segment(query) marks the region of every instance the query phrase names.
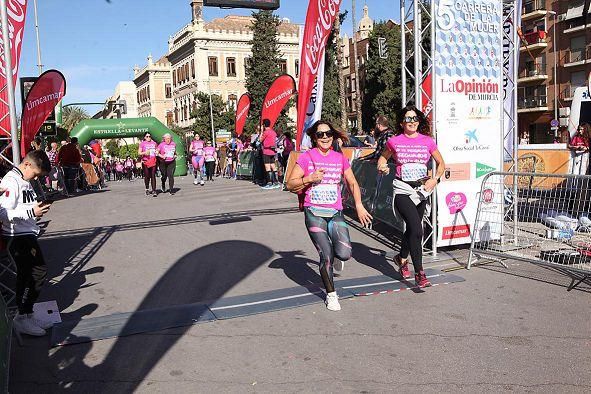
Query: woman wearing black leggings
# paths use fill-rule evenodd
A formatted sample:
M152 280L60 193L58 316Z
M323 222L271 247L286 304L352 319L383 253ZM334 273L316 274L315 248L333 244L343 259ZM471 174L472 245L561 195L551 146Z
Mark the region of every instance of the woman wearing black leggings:
M431 136L429 123L424 114L414 106L410 105L401 109L397 116L397 124L394 136L387 140L386 147L378 161L378 171L382 173L389 173L388 160L393 157L396 170L395 179L393 183L395 215L399 215L403 219L406 226L399 255L394 259L403 278L410 278L411 274L408 268L408 258L410 254L414 268L416 285L421 288L432 286L424 273L422 261L423 219L427 203L427 198L437 185L445 170L445 164L435 142ZM435 176L428 177L428 166L432 158L437 164L437 170Z
M163 136L163 141L158 146L158 156L160 164L159 166L162 178L162 189L163 193L166 192L166 180L168 179L169 186L168 190L171 196L175 194L174 187L174 173L176 165L176 145L169 133L168 133Z
M352 249L347 225L343 217L343 209L340 185L344 178L354 198L356 209L360 222L365 226L371 223L372 218L361 202L361 192L347 158L342 154L331 149L333 141L339 138L346 140L346 135L335 129L329 122L317 121L307 132L312 141L312 149L300 155L287 183L289 191L305 193L304 206L305 223L309 235L320 256L319 266L320 274L327 293L325 302L328 310L337 311L341 309L335 289L333 278L333 261L337 270L342 269L342 264L351 257Z

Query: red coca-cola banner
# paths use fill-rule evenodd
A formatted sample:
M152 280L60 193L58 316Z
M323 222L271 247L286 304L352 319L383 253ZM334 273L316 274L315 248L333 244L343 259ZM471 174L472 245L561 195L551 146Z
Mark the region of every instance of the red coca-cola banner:
M236 112L235 129L236 135L238 136L242 135L252 101L252 99L248 92L241 96L238 103Z
M17 80L25 24L27 5L27 0L7 0L8 27L9 31L12 63L12 78L11 80L14 86ZM6 75L4 54L3 37L0 28L0 134L10 135L10 122L8 102L8 93L6 87L8 79Z
M300 76L298 88L298 97L297 108L298 112L297 121L297 130L296 147L299 149L306 116L306 112L311 94L314 86L314 82L321 65L321 61L324 57L326 44L334 23L335 19L338 15L340 6L342 0L310 0L304 29L300 59Z
M34 83L29 92L24 106L22 112L21 155L24 157L29 149L30 144L33 140L41 127L56 106L63 98L66 92L66 82L62 73L56 70L48 70L41 75L38 80Z
M422 84L422 112L426 114L428 121L432 121L433 117L432 86L432 74L428 73Z
M265 119L269 119L271 123L271 127L273 127L282 111L288 102L295 93L295 80L289 75L285 74L276 78L269 89L263 103L261 116L261 120Z

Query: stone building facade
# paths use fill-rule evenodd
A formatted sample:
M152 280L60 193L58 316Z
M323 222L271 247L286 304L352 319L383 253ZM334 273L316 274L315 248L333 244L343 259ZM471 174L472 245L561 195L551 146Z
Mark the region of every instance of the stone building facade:
M250 17L230 15L207 22L203 20L203 0L191 1L192 21L170 37L168 58L172 75L172 119L174 124L183 128L189 128L194 122L190 115L197 105L194 94L202 92L219 95L229 106L235 106L240 96L246 92L245 84L246 80L245 70L247 62L251 56L251 48L249 43L252 39L252 33L250 29L253 19ZM279 48L283 59L281 65L282 70L297 79L299 72L299 27L285 19L279 28ZM295 110L291 109L290 116L295 120Z
M165 55L155 62L150 54L147 59L147 65L141 69L136 66L134 69L134 82L136 89L136 98L138 105L138 117L155 117L164 124L170 126L172 125L173 117L172 82L171 64Z

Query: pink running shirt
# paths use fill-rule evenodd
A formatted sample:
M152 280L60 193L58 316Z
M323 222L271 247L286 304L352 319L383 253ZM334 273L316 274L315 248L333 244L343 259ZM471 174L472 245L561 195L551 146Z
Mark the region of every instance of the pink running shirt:
M393 157L396 167L396 176L406 181L415 181L427 176L428 165L433 153L438 149L434 140L430 137L419 133L416 138L410 138L403 134L391 137L387 142L387 149L394 153Z
M145 152L147 152L147 154L142 156L142 162L145 162L152 158L156 156L156 152L157 146L156 142L152 141L142 141L140 144L140 151Z
M318 149L315 148L300 155L296 163L304 170L304 176L308 176L318 169L325 169L323 180L318 184L313 185L307 189L304 204L305 207L319 207L335 209L339 211L343 209L341 190L341 184L344 172L351 167L347 158L341 153L330 150L327 156L322 155Z
M166 144L163 140L158 146L158 149L159 153L165 157L165 162L171 162L175 160L174 153L175 155L176 149L176 145L174 141L173 142L172 140L170 144Z

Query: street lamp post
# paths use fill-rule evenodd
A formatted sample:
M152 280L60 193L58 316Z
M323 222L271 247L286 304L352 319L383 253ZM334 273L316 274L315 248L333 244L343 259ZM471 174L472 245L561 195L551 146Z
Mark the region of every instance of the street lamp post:
M209 104L210 110L211 133L212 139L212 144L215 149L216 146L216 139L214 126L213 117L212 93L211 90L211 76L209 70L209 66L207 70L208 77L207 81L208 87ZM204 47L199 48L207 53L205 54L207 54L208 48Z
M40 41L39 26L38 19L37 4L37 0L34 0L34 9L35 25L37 44L37 55L38 63L39 75L41 75L43 71L43 66L41 60L41 50Z

